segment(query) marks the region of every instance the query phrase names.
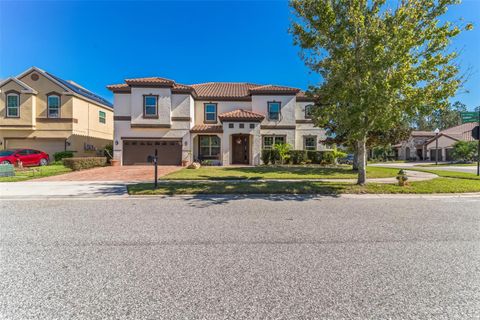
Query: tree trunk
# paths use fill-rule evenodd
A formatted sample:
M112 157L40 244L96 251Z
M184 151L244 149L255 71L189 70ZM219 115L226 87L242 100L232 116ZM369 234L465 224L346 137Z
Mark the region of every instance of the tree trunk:
M366 139L364 136L364 138L357 141L357 155L358 175L357 184L360 185L364 185L366 182L366 151Z
M358 152L356 148L355 147L354 154L352 165L352 170L354 171L358 171Z

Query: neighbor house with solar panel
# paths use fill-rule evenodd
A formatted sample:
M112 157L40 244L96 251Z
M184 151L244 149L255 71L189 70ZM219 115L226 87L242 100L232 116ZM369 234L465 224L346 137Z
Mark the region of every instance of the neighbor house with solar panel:
M49 154L52 160L54 153L67 150L74 151L76 156L94 156L113 141L113 113L112 104L108 101L72 81L66 81L48 72L35 67L31 67L20 75L3 80L0 84L0 149L26 148L40 150Z
M158 150L158 163L165 165L178 165L198 161L221 165L257 165L262 163L262 149L271 149L274 145L287 143L297 150L325 150L325 130L315 127L311 115L313 100L298 88L274 85L265 85L249 83L214 82L186 85L164 78L152 77L144 78L126 79L124 83L107 86L114 94L114 120L115 126L114 149L114 158L124 165L144 164L152 161L155 151Z

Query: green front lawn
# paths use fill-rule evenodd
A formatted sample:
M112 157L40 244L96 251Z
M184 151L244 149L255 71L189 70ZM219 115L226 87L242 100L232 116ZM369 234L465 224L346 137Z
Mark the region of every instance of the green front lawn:
M235 183L221 182L192 182L188 183L178 182L159 184L158 189L153 189L153 184L137 184L128 186L128 192L132 195L168 195L191 194L325 194L329 195L348 194L417 194L450 193L480 192L480 180L476 180L447 178L437 178L429 181L412 182L408 186L402 187L392 184L386 184L370 183L365 186L360 186L349 183L321 182L304 181L300 182L277 182L273 181L261 182L239 182Z
M35 167L28 167L23 170L19 171L20 170L15 170L15 176L9 177L0 177L0 182L11 182L22 181L61 174L66 173L73 171L71 169L66 167L62 164L52 164L47 166Z
M251 180L268 179L353 179L357 178L357 173L351 169L351 166L325 167L311 165L309 166L267 166L245 167L202 167L198 169L184 169L168 174L161 179L166 180L238 180L247 179ZM398 173L399 169L380 167L367 167L367 178L381 178L394 177Z

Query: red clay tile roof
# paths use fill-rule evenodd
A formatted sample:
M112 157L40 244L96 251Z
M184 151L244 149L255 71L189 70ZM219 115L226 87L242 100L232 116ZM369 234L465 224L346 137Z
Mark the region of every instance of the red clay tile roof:
M140 85L161 85L170 86L174 85L175 81L169 79L157 77L147 77L145 78L124 79L126 83L131 86Z
M296 94L301 91L300 90L296 88L282 86L272 85L262 85L264 86L253 87L255 88L250 88L249 90L251 94Z
M157 77L150 77L146 78L125 79L126 84L116 84L107 86L108 89L114 92L128 92L128 87L135 86L152 86L171 87L172 91L180 93L184 92L193 94L196 99L205 100L223 99L230 100L251 101L251 94L265 94L280 95L285 94L290 95L297 95L298 101L312 101L312 98L306 96L304 92L297 88L273 85L260 85L251 83L237 82L214 82L186 85L177 83L173 80Z
M248 83L242 83L220 82L211 82L209 83L195 84L191 85L195 90L199 99L220 98L245 98L249 99L249 89L259 85Z
M199 124L201 125L196 125L189 131L192 133L223 133L223 127L220 125L215 125Z
M296 100L299 102L313 102L314 100L314 98L306 95L307 94L303 91L299 91L296 95Z
M130 86L127 84L112 84L107 86L107 89L111 90L113 92L130 92L131 90Z
M261 122L265 117L265 116L261 114L246 110L240 109L232 111L223 113L218 116L221 122L226 121L240 121Z

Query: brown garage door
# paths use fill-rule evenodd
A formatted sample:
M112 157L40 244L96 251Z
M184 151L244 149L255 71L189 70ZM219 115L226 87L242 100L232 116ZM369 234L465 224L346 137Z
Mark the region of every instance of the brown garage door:
M49 154L50 160L54 159L53 155L57 152L64 151L65 149L65 139L44 139L39 138L35 139L6 139L6 149L21 148L28 148L37 150L45 152Z
M156 148L158 151L158 165L181 165L182 145L181 140L123 140L123 164L126 165L145 164L152 163Z

